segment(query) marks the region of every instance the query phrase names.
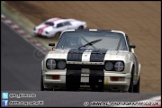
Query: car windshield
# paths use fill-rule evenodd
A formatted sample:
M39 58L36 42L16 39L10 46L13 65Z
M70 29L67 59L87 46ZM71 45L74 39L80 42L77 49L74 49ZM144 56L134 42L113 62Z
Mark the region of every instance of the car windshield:
M45 22L46 25L53 26L55 24L52 22Z
M71 32L67 32L63 33L56 47L56 49L103 49L120 50L128 50L127 47L125 39L123 35L123 34L115 32L105 31L69 31Z

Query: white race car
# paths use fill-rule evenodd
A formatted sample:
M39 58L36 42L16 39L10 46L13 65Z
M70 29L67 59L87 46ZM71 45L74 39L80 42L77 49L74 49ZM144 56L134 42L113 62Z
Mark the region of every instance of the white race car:
M75 19L68 19L56 18L52 18L47 20L46 21L39 25L34 28L34 34L40 36L46 37L50 37L59 36L61 33L62 32L65 30L72 29L85 29L87 26L86 22L77 20Z
M134 50L135 46L131 44L128 37L125 33L121 31L111 30L102 30L91 29L87 30L68 30L63 32L60 37L57 46L53 50L48 52L42 62L41 88L43 90L64 89L73 90L77 90L81 88L91 88L92 90L107 91L140 92L140 75L141 65L138 61L137 57ZM48 45L54 47L55 43L51 43Z

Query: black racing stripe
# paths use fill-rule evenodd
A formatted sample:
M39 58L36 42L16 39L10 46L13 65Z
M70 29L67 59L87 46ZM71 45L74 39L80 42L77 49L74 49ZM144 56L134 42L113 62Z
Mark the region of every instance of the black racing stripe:
M74 89L78 90L80 87L80 85L86 85L84 84L89 85L90 85L91 89L94 90L103 90L104 88L104 71L102 70L90 70L89 77L89 83L83 83L79 82L81 81L81 73L82 73L80 69L79 70L73 69L67 69L66 78L66 88L69 89Z
M68 52L67 61L82 61L82 55L85 50L86 49L72 49Z
M71 89L76 88L74 89L79 89L80 85L81 74L81 70L77 70L67 69L66 78L66 87L67 89Z
M102 70L90 70L89 79L89 83L91 88L94 89L103 90L104 88L104 71Z
M106 49L103 49L99 50L94 50L91 52L90 61L91 62L103 62L104 60L105 55L107 51Z
M66 67L68 69L80 69L85 68L97 70L100 69L104 69L104 65L94 65L80 64L67 64Z

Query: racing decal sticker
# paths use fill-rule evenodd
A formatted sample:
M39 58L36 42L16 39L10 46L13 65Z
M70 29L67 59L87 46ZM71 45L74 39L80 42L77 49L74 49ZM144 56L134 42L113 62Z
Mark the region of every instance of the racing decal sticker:
M79 49L72 49L68 52L67 61L82 61L82 55L85 50L86 49L77 50Z
M81 50L76 49L72 49L68 52L67 61L75 61L90 62L103 62L104 60L105 55L107 51L107 50L104 49L100 50L93 50L79 49Z
M47 25L43 27L38 29L38 34L41 35L44 29L50 26L48 25Z
M89 82L90 86L92 89L96 89L103 90L104 84L104 71L102 70L90 70L89 78Z
M66 87L69 89L73 89L71 88L75 89L79 89L80 85L81 74L81 70L79 70L67 69L66 78Z
M103 50L93 50L92 53L91 51L90 62L103 62L104 60L105 55L107 51L106 49L101 49Z
M89 77L90 69L86 68L81 68L81 75L80 86L81 88L81 85L89 85Z
M88 69L83 68L85 69L81 68L83 69L67 69L66 78L66 85L67 89L71 89L73 88L77 90L78 89L83 85L89 85L93 90L97 89L98 90L103 90L104 88L104 71L102 70L94 70L93 68L93 70L86 68Z
M89 62L90 60L90 58L92 50L85 50L85 51L82 56L82 62Z

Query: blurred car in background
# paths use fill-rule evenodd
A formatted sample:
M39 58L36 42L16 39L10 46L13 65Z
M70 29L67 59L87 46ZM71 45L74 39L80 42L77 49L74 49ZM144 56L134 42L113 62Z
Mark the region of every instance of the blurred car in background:
M77 20L75 19L65 19L59 18L55 17L57 18L52 18L47 20L34 28L34 34L37 35L45 37L51 37L58 36L60 35L62 31L70 29L85 29L87 26L86 22Z
M55 49L48 52L42 62L41 88L41 90L47 90L59 89L77 90L80 88L91 88L92 90L103 91L103 90L110 91L136 92L140 92L140 75L141 65L138 61L137 57L134 50L135 46L131 44L128 37L124 32L115 30L106 30L88 29L90 30L84 29L86 30L67 30L62 33L60 37L57 45ZM51 43L48 45L54 47L55 43Z

